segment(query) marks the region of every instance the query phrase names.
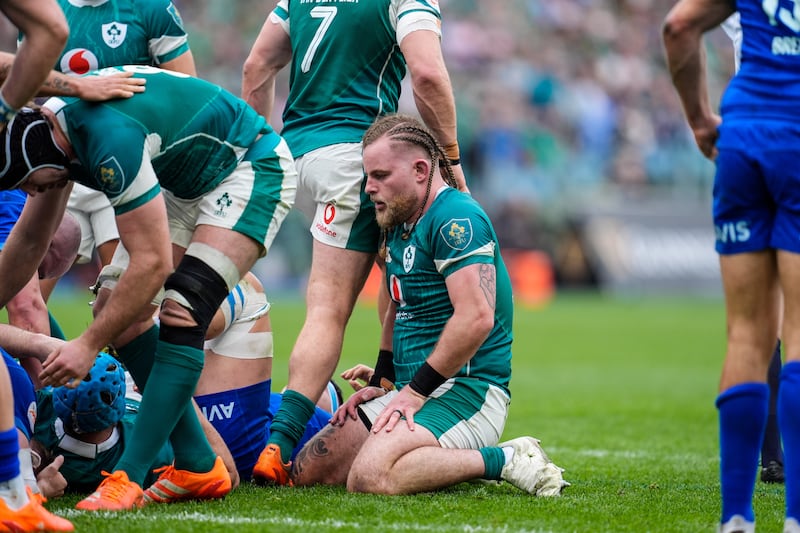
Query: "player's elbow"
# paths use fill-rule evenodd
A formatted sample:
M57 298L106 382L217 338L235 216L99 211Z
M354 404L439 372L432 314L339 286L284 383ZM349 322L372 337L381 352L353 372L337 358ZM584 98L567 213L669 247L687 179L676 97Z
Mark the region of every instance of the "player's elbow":
M689 35L697 32L694 26L682 15L680 11L672 10L666 17L662 26L662 38L665 45L668 49L673 44L683 40Z
M69 36L69 28L65 20L63 20L63 23L58 23L51 27L53 38L59 48L63 48L65 46Z
M418 94L428 94L432 92L438 92L445 88L449 88L450 81L446 70L439 68L435 65L420 65L411 73L412 83L414 92Z
M54 49L62 50L66 44L69 34L69 27L65 18L62 12L59 9L58 12L50 12L43 14L47 19L42 21L41 31L42 35L46 35L50 46Z
M481 308L476 314L471 323L473 331L484 339L489 335L494 326L495 320L493 309L486 307L488 308Z

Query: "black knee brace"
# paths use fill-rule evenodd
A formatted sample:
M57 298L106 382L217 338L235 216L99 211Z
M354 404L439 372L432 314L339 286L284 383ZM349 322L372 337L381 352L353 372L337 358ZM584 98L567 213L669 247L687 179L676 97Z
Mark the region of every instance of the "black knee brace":
M206 330L220 305L229 293L227 286L223 278L213 269L203 261L193 256L185 255L176 269L167 279L164 286L166 293L165 299L171 299L188 309L198 326L187 328L170 326L166 324L161 325L160 339L175 344L190 345L202 349Z

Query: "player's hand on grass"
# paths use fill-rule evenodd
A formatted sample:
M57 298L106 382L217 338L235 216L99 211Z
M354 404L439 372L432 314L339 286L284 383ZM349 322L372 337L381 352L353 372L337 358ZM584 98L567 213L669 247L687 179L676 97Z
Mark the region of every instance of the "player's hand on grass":
M54 458L52 462L42 469L37 475L36 483L43 496L49 499L63 495L67 486L67 481L60 472L60 468L64 462L64 458L61 454Z
M103 101L120 98L129 98L136 93L144 92L145 88L145 80L141 78L134 78L132 72L121 72L117 74L98 76L88 76L80 78L75 78L78 96L83 100L92 101Z
M43 365L43 370L40 377L43 386L66 386L74 389L88 373L95 361L98 351L82 342L82 337L67 342L57 348L49 354Z

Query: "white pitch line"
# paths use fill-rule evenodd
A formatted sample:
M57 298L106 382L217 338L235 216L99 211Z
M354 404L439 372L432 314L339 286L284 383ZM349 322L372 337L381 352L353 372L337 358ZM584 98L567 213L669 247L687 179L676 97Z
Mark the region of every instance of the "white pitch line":
M330 519L317 521L298 519L287 517L266 517L222 516L197 512L184 512L167 515L154 515L135 512L88 512L69 509L62 511L58 510L59 515L69 519L88 515L104 520L117 520L127 522L150 522L154 523L175 522L197 522L207 524L212 523L220 525L265 525L301 527L305 529L319 528L357 530L365 530L374 529L376 525L374 522L367 523L351 522ZM544 530L516 529L507 527L491 528L480 526L463 525L443 529L441 525L425 525L405 523L406 524L380 524L380 530L399 531L453 531L469 533L514 533L518 532L533 533L550 533Z

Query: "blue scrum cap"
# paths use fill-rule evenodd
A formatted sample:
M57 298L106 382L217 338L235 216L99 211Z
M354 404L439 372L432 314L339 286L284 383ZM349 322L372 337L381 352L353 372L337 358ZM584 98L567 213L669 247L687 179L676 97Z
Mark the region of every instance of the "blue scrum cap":
M88 433L102 430L119 422L125 413L126 406L125 399L126 387L124 370L121 364L112 356L104 352L100 352L88 374L76 388L58 387L53 390L53 404L56 415L61 419L65 426L77 433Z

